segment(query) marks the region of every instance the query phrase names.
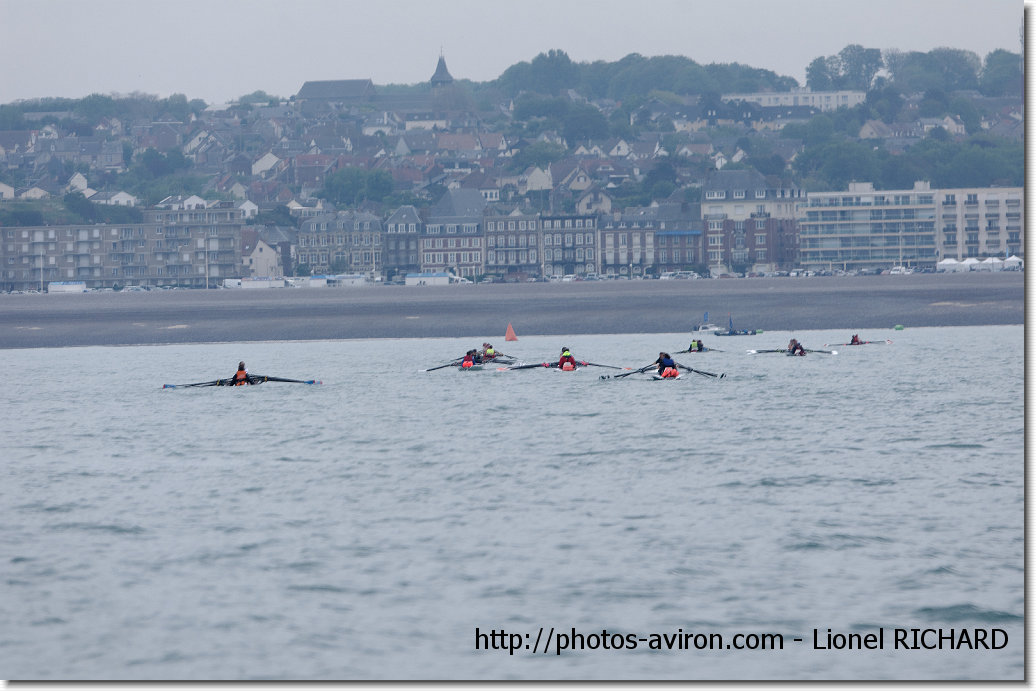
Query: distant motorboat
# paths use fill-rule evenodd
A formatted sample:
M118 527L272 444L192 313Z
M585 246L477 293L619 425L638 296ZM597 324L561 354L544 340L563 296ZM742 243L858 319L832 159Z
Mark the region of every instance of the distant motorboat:
M690 331L693 332L712 332L718 329L717 326L709 322L709 313L705 312L701 323L696 324Z

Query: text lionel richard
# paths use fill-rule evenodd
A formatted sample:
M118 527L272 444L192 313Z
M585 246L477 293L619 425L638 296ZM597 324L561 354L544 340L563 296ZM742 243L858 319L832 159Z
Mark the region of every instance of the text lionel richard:
M887 644L892 644L891 648L912 650L925 649L1001 649L1007 646L1008 638L1006 631L998 628L926 628L896 628L892 629L880 628L875 632L865 634L834 632L829 628L824 631L813 629L813 648L820 650L832 650L885 649Z

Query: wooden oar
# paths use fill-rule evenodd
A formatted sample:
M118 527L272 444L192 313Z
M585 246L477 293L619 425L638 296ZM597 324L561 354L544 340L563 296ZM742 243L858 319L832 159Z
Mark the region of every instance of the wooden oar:
M725 377L725 373L721 373L717 374L699 370L695 369L680 363L676 363L677 366L684 369L688 371L707 376L717 378L721 378Z

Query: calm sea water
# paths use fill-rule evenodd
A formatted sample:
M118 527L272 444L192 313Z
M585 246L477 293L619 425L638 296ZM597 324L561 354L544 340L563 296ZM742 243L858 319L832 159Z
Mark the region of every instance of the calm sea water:
M783 347L790 333L705 339L725 352L678 356L681 362L727 377L688 375L674 382L599 378L614 370L420 372L480 344L483 339L271 343L4 351L0 537L0 678L23 679L1023 679L1023 326L866 331L864 339L892 339L894 344L838 348L838 356L747 355L745 349ZM783 650L604 649L552 653L476 649L476 631L537 636L541 628L571 635L722 634L782 634ZM589 362L637 367L687 346L687 334L529 337L496 346L530 362L553 359L563 344ZM892 650L838 651L813 649L813 630L866 634L882 628L1003 629L1010 641L1000 650ZM241 358L254 373L324 381L321 386L271 383L256 387L162 390L161 384L204 381L230 375ZM849 332L819 331L794 334L809 348L848 340Z

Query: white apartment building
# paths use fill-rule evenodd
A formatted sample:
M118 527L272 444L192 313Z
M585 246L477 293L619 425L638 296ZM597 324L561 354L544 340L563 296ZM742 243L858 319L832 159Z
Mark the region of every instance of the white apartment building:
M814 269L871 269L904 266L933 267L941 258L950 257L958 260L969 257L1020 255L1023 251L1023 188L931 189L928 182L918 181L911 190L875 190L872 183L850 183L848 191L809 193L799 210L799 254L801 266Z

